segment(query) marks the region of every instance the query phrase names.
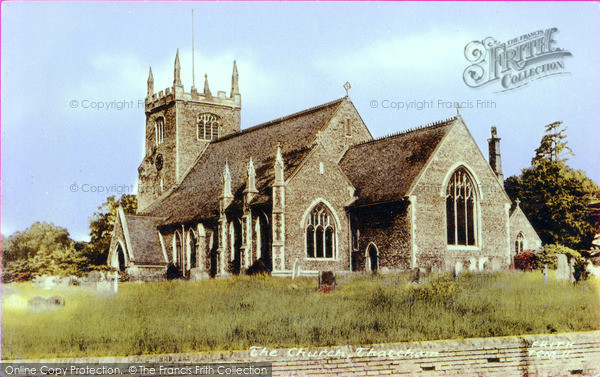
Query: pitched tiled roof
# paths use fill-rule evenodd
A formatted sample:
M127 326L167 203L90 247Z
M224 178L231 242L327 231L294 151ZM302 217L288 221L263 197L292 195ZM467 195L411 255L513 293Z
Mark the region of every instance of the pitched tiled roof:
M151 205L140 214L166 217L164 224L173 224L187 221L214 218L218 216L219 197L222 192L224 165L228 162L232 180L232 192L238 196L243 190L246 182L248 162L251 156L255 166L258 195L255 199L256 203L267 202L265 195L273 179L273 169L277 146L280 145L285 166L285 178L289 177L312 147L316 138L316 133L326 125L345 98L342 98L319 106L241 131L212 142L181 182L167 197Z
M408 192L412 184L417 178L436 148L453 124L455 117L447 120L435 123L433 125L403 132L386 137L355 145L348 149L340 162L340 166L356 189L355 194L358 198L351 206L357 206L401 200Z
M162 265L166 264L159 237L157 227L165 219L155 217L147 216L125 215L126 223L132 250L134 254L134 260L137 264Z

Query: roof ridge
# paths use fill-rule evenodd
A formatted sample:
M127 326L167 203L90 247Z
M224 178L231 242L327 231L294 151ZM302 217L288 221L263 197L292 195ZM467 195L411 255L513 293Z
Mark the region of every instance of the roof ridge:
M434 129L443 126L449 122L457 119L456 115L455 117L450 118L414 127L404 130L389 134L370 140L363 141L355 144L350 147L351 148L368 144L401 136L414 132L423 130L428 129Z
M320 105L315 106L281 117L265 122L259 124L239 131L239 132L234 133L215 140L210 144L218 142L228 140L237 136L261 129L281 122L290 119L304 115L321 109L322 108L327 107L342 101L347 97L343 97Z
M125 213L125 216L130 217L137 217L151 219L163 219L166 217L162 216L156 216L141 214L129 214Z

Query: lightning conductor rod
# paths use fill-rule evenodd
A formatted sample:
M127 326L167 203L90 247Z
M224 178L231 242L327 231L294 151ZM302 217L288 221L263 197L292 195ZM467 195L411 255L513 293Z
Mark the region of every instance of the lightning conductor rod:
M193 9L191 10L192 22L192 72L193 82L192 87L195 87L195 77L194 58L194 24Z

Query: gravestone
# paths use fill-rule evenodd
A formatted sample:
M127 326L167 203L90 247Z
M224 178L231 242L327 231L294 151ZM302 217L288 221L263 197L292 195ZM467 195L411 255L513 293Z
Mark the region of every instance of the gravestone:
M481 271L479 272L484 271L488 269L489 262L488 264L488 257L480 257L478 263L478 270Z
M502 269L503 267L502 263L498 259L494 258L491 262L491 270L494 271L498 271Z
M469 268L468 268L470 272L477 272L477 262L476 258L470 258L469 261Z
M462 269L463 266L461 262L456 262L456 263L453 269L453 274L455 278L459 277L460 273L461 273Z
M547 284L548 280L548 267L546 263L544 266L543 274L544 276L544 283Z
M415 283L419 283L420 281L420 269L417 267L416 267L412 269L411 273L410 282Z
M427 275L431 275L433 271L433 268L430 262L428 262L425 267L425 269L424 273Z
M35 310L39 310L51 308L56 307L60 307L64 306L64 300L61 298L56 296L45 298L38 296L28 301L28 303L31 308Z
M201 268L195 267L190 270L190 280L192 281L205 280L210 278L210 277L209 273L205 271ZM247 272L248 274L248 269Z
M557 263L556 280L570 280L570 270L566 255L562 254L558 254L557 257Z
M319 286L319 291L327 293L330 292L335 289L336 283L335 274L331 271L321 271L319 274L319 278L318 282Z

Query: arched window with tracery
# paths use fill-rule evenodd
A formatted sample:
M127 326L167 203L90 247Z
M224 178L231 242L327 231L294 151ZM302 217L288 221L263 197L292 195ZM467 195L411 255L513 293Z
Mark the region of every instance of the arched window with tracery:
M516 254L522 253L525 248L525 238L522 232L521 232L517 235L515 243L515 250Z
M220 119L215 115L206 113L198 115L197 126L197 140L214 140L219 137L219 133Z
M330 211L324 204L320 203L312 209L308 217L306 227L306 254L308 258L314 258L331 259L335 257L336 253L336 232L334 219Z
M477 208L477 199L475 186L471 177L464 168L459 168L452 175L448 183L446 193L447 241L448 245L465 246L476 246L477 240L477 218L476 214Z
M173 244L173 264L183 270L184 264L184 252L182 236L180 232L176 231L174 235Z

